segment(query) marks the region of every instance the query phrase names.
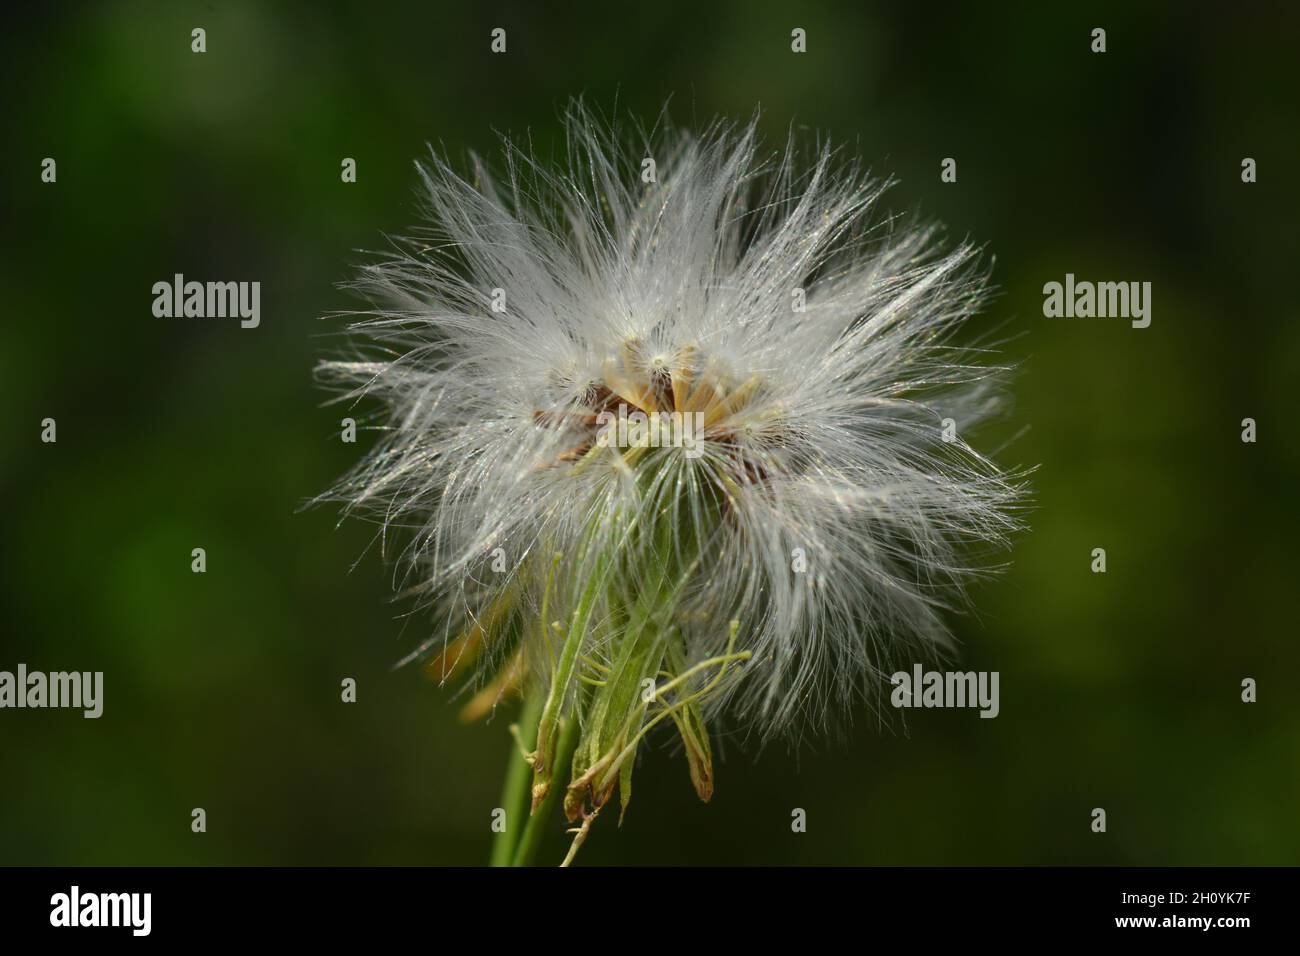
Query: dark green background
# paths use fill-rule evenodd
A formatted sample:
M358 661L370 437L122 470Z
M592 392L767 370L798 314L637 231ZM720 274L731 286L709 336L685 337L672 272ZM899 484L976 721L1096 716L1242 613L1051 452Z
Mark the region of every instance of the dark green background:
M1295 15L1183 6L1016 4L942 12L921 5L601 4L559 15L537 4L217 3L55 5L5 26L0 447L0 668L104 670L105 716L94 722L67 711L0 711L0 864L475 864L484 861L508 743L504 713L489 725L458 726L454 703L415 669L388 668L429 626L390 601L391 572L367 546L374 528L299 508L362 452L337 440L339 410L321 407L310 369L332 346L322 314L357 304L335 287L361 255L413 221L413 161L429 141L492 152L493 130L532 131L541 152L556 143L557 117L570 94L650 121L669 94L679 123L764 110L763 127L775 142L792 122L827 133L900 181L889 208L918 208L987 246L1003 295L971 331L1004 324L1009 357L1022 363L1013 417L988 436L1011 464L1038 464L1032 530L1017 542L1012 571L974 593L978 614L956 622L967 667L1001 672L1002 716L926 711L883 733L864 711L848 739L754 757L727 746L712 805L697 803L681 759L661 750L644 760L623 831L602 818L582 854L586 863L1161 864L1295 863L1300 853L1296 617L1297 216L1300 145ZM262 326L152 317L152 284L174 275L262 282ZM1123 320L1044 319L1041 286L1070 272L1088 279L1152 281L1153 325L1136 331ZM1089 53L1091 27L1108 28L1109 53ZM488 54L492 27L508 29L508 54ZM339 703L342 677L358 678L359 703ZM1089 573L1090 549L1107 548L1109 573ZM808 54L789 52L791 27L808 30ZM958 158L958 184L939 183L944 156ZM1240 182L1241 157L1258 159L1259 183ZM359 183L339 182L343 156L358 159ZM57 185L38 181L43 156L58 160ZM58 444L38 441L43 417L58 419ZM1244 676L1259 680L1259 703L1239 702ZM207 28L208 53L190 53L191 27ZM1244 416L1258 419L1258 444L1238 440ZM1090 832L1090 810L1107 808L1109 833ZM808 833L790 833L791 808L808 810ZM189 572L194 546L207 548L209 572ZM207 808L208 833L190 833L194 806ZM562 852L558 830L543 859Z

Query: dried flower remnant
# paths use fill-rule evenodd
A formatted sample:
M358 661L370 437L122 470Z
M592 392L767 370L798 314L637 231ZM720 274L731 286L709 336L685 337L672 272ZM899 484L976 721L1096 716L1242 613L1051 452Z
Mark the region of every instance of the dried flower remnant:
M904 225L874 212L884 187L825 146L805 156L794 138L780 154L761 154L754 122L632 139L575 103L566 114L568 157L555 168L507 141L500 178L475 157L467 179L436 155L420 167L425 224L362 270L356 285L376 307L353 324L354 355L320 365L320 377L346 400L375 400L385 416L377 445L333 491L348 511L367 511L408 540L402 558L411 588L435 614L431 636L413 652L440 681L467 679L466 717L483 716L509 694L526 700L516 733L529 766L526 807L537 820L558 803L576 827L569 862L597 816L616 799L627 808L637 752L649 733L670 726L680 738L691 782L704 801L713 794L715 730L723 719L753 741L820 730L872 694L900 655L932 652L950 641L943 618L984 553L1015 531L1019 481L960 439L940 440L943 419L960 421L964 433L998 407L998 369L951 335L985 300L984 276L969 245L938 251L933 227ZM508 837L498 861L525 862L536 843L532 828ZM641 425L612 442L602 426L630 412ZM645 183L638 172L644 155L656 157L657 181ZM699 423L681 441L664 422Z

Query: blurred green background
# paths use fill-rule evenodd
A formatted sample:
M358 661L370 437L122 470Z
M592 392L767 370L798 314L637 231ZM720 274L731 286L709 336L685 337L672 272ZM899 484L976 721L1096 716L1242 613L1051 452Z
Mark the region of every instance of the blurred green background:
M1001 717L981 721L973 711L920 711L883 733L865 710L846 739L754 755L726 745L713 804L698 804L680 758L661 748L644 759L625 826L602 819L581 855L586 864L1284 864L1300 860L1296 512L1300 125L1296 13L1087 3L938 9L921 4L592 4L560 14L535 4L225 3L54 4L6 24L0 65L6 90L0 387L0 668L104 670L105 716L94 722L67 711L0 711L0 864L481 864L509 744L506 713L485 725L459 726L454 702L414 668L389 668L429 627L391 599L391 572L369 545L374 529L322 509L295 513L364 450L338 442L339 409L323 408L310 369L333 345L324 313L358 304L334 286L363 255L414 221L413 162L430 142L493 153L495 129L531 134L547 152L568 96L651 120L669 95L679 124L762 110L773 142L793 123L827 133L901 181L887 201L898 212L915 208L987 246L1002 295L971 333L1002 325L1020 372L1014 414L984 445L1018 436L1001 456L1009 464L1038 464L1032 530L1018 542L1011 572L974 592L975 615L956 621L966 667L1001 672ZM1043 319L1041 286L1065 276L1153 282L1153 325L1139 332L1122 320ZM262 324L153 318L151 285L174 275L262 282ZM1107 548L1109 573L1089 573L1091 548ZM508 54L487 51L494 26L508 30ZM190 833L190 808L207 809L208 833ZM341 158L357 158L358 183L340 183ZM1094 26L1108 29L1108 53L1088 51ZM340 680L358 679L357 704L339 702ZM58 444L41 444L39 422L57 418ZM1108 809L1108 833L1090 832L1091 808ZM794 26L808 30L808 54L789 52ZM57 185L39 182L44 156L58 160ZM1259 680L1259 703L1239 701L1245 676ZM939 162L957 158L958 183L940 183ZM1240 182L1244 156L1258 159L1259 183ZM190 573L190 550L207 549L208 573ZM790 833L793 807L808 811L808 833ZM1259 421L1256 445L1238 438L1245 416ZM206 28L208 53L189 52L194 26ZM563 853L558 823L543 861Z

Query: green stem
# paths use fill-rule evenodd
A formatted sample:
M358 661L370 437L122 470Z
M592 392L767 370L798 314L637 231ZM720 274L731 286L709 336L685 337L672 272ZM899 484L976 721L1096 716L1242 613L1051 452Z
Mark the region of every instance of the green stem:
M519 749L531 750L534 745L537 725L542 706L542 697L535 693L527 696L517 724L518 739L513 739L500 803L506 814L506 828L495 835L489 864L494 867L505 867L511 864L517 843L515 835L522 832L529 811L532 770Z
M551 825L558 795L565 787L552 785L541 803L528 819L511 864L517 867L530 866L548 826ZM555 756L555 767L566 766L570 761L578 739L579 723L575 716L564 721Z
M569 690L580 649L586 636L587 624L605 580L608 562L602 557L596 564L574 612L567 636L560 653L559 661L551 677L550 688L539 718L534 756L534 801L540 785L549 788L556 768L563 765L565 759L555 754L555 730L561 719L561 712L565 695Z

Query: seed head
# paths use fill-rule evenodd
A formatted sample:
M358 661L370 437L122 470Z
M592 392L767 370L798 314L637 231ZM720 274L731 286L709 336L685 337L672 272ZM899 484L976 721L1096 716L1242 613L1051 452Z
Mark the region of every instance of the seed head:
M478 692L467 709L485 713L506 693L519 689L544 701L536 726L534 801L546 799L563 753L561 728L579 727L565 805L572 819L596 814L618 786L627 805L634 752L647 730L668 719L681 735L695 787L706 799L713 786L709 727L721 714L755 738L819 729L868 698L898 661L941 649L950 639L944 618L987 551L1014 530L1019 481L968 445L964 436L996 408L999 370L953 335L986 298L985 274L969 244L941 250L935 229L879 214L883 184L828 147L763 152L754 124L715 123L695 136L663 125L652 135L629 136L576 103L566 113L567 157L554 166L507 140L499 173L473 157L464 176L437 154L420 166L424 223L363 269L356 284L375 306L353 324L354 355L320 365L320 376L347 400L371 399L380 409L378 445L334 491L349 511L370 510L388 532L402 531L407 582L435 614L430 634L416 651L442 679L465 672Z

